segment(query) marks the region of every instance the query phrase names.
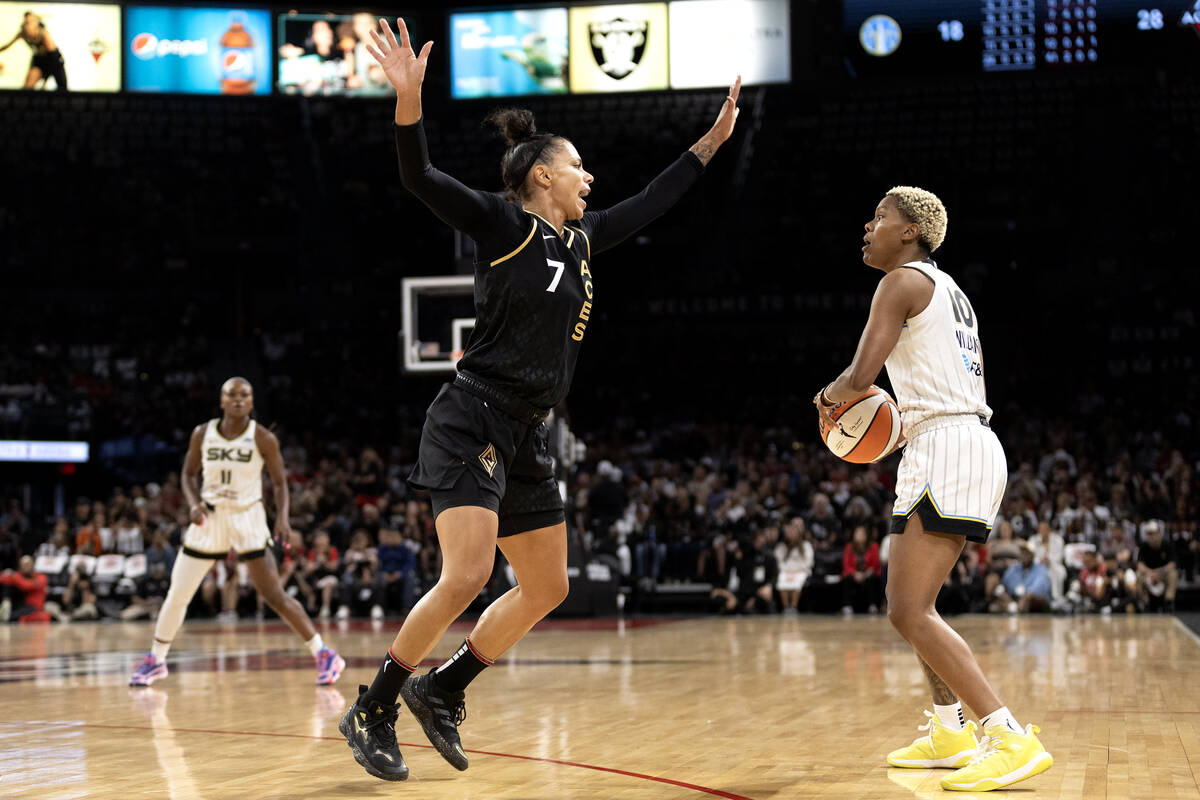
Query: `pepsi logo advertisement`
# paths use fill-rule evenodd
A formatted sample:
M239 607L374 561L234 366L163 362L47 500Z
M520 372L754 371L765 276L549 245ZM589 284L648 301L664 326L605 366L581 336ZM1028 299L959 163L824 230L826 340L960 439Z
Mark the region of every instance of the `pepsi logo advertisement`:
M129 91L190 93L197 94L266 95L272 91L270 13L260 9L215 9L148 7L126 7L125 40L126 87Z

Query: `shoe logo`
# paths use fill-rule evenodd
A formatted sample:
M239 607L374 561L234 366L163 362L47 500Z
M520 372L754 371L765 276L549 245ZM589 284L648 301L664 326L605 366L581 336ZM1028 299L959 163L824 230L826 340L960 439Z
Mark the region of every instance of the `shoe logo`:
M461 755L465 756L464 750L463 749L460 744L456 743L454 746L458 753Z
M493 477L493 472L498 463L494 447L490 442L487 447L478 457L481 463L486 470L489 477Z
M390 762L394 763L393 757L389 754L380 749L376 748L375 753L377 756L381 756L385 758Z

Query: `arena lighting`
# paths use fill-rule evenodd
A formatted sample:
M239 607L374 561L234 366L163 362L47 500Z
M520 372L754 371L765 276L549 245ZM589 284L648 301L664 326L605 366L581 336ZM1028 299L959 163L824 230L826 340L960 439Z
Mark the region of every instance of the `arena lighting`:
M86 463L89 459L89 443L79 441L39 441L17 440L0 440L0 462L38 462L61 463Z

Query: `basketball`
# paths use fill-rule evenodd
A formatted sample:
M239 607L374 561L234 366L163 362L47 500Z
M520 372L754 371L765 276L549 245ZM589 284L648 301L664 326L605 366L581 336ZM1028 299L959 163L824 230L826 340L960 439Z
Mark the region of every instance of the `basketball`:
M829 450L843 460L854 463L871 463L890 453L901 436L902 425L899 409L894 400L883 390L873 385L860 397L836 407L831 413L835 426L822 425L822 438Z

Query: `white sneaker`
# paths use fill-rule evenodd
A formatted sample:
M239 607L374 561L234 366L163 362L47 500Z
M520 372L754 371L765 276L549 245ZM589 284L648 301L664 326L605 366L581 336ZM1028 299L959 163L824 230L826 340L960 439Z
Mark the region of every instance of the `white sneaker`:
M318 619L329 619L331 615L330 610L328 606L322 606L319 611L318 615Z
M218 614L216 618L218 622L235 622L239 619L236 611L223 611Z
M382 620L384 617L384 609L379 605L377 604L371 607L370 615L372 620Z
M336 613L336 620L345 620L349 619L350 615L350 610L348 606L342 604Z
M0 622L7 623L11 616L12 605L10 598L6 597L0 604Z

